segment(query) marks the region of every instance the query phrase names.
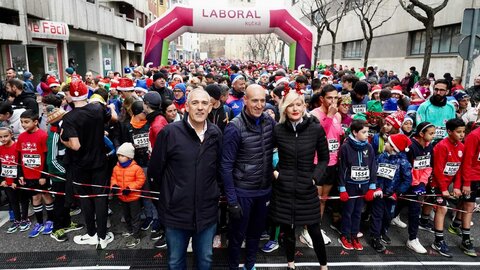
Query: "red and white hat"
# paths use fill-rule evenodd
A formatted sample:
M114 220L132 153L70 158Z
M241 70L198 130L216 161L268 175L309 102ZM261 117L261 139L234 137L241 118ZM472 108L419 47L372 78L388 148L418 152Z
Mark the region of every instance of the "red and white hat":
M59 81L58 80L55 76L48 76L47 81L48 86L51 87L59 87L60 85Z
M127 78L120 78L119 81L119 83L116 89L119 91L134 91L134 85L132 80Z
M400 129L405 117L405 113L403 111L399 111L388 115L385 119L385 121L389 123L394 127L397 129Z
M413 92L423 100L425 100L430 97L431 93L430 89L423 87L419 86L419 87L412 88L410 92Z
M393 147L396 152L404 152L402 151L408 152L409 150L409 146L412 144L410 139L404 134L393 134L388 137L388 141L392 147Z
M119 85L119 81L115 79L112 79L110 82L110 89L117 89L118 85Z
M69 93L73 101L79 101L86 100L88 97L88 89L86 85L80 80L75 80L70 83Z
M378 93L381 92L382 89L380 85L376 85L370 90L372 90L371 95L372 95L378 92Z
M403 90L401 86L397 85L398 86L394 86L391 91L392 94L398 94L402 96L403 94Z

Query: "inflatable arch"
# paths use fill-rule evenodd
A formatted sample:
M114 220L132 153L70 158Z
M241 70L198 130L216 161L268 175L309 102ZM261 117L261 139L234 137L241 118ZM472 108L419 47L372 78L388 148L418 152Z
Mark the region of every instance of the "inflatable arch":
M144 58L144 63L152 62L154 66L167 65L168 57L169 42L185 32L220 34L262 34L275 33L289 45L289 68L295 69L302 64L307 68L311 68L313 44L312 33L303 23L296 19L285 9L249 8L231 8L207 7L193 8L176 5L162 16L153 21L145 27Z

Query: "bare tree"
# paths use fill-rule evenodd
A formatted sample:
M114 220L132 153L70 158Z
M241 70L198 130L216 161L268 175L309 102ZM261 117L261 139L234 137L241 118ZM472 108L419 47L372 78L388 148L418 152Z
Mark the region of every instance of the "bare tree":
M247 39L247 44L249 51L252 60L256 60L257 59L258 51L258 43L257 43L255 38L251 36Z
M422 69L421 76L426 78L429 68L432 51L433 40L434 28L435 15L440 11L445 8L448 3L448 0L444 0L441 4L436 7L434 7L424 3L420 0L398 0L403 9L416 19L422 23L425 27L426 34L425 49ZM418 13L423 11L424 15ZM420 10L418 12L416 8Z
M364 53L364 60L363 67L366 68L367 67L369 55L373 38L373 32L380 27L386 22L391 19L396 10L398 6L396 5L391 15L387 15L380 19L378 14L379 10L384 7L385 3L389 0L352 0L353 9L360 21L361 27L364 37L366 41L366 47Z
M316 66L317 61L318 57L318 53L320 48L320 41L324 31L326 27L325 22L318 14L320 13L319 10L327 9L327 6L322 4L325 0L312 0L303 2L301 10L302 13L316 29L316 42L314 48L314 61L313 65Z

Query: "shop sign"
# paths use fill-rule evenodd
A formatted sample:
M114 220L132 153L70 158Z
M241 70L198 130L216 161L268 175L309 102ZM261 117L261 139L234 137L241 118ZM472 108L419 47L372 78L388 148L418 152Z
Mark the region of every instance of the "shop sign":
M62 22L57 22L42 20L28 20L28 27L32 37L33 38L49 39L68 40L69 38L69 29L67 24Z

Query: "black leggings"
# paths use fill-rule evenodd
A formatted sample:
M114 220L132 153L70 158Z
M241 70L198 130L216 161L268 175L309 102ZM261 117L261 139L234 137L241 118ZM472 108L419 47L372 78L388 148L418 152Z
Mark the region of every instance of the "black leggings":
M17 221L26 220L28 217L28 211L30 199L30 197L27 191L18 189L13 189L10 187L8 187L4 189L10 204L11 210L13 210L15 219Z
M323 238L321 232L320 224L314 224L310 225L307 225L308 232L312 240L315 252L318 260L321 266L327 265L326 251ZM281 229L284 233L283 239L284 239L287 261L290 262L294 262L295 252L295 226L287 225L281 225Z

